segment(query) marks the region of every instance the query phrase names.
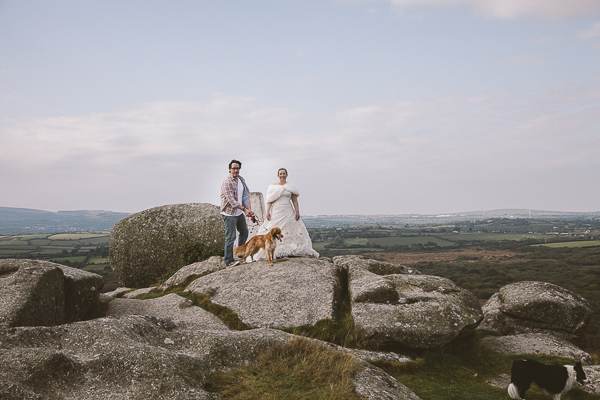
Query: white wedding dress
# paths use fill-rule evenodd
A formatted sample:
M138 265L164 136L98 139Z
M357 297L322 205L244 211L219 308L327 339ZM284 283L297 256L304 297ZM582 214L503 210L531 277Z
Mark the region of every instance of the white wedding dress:
M299 197L299 192L294 184L288 182L284 185L273 184L269 186L266 198L266 203L272 203L270 211L271 217L270 221L266 219L257 234L261 235L266 234L272 227L281 227L283 238L281 242L278 241L275 253L276 258L291 256L309 256L318 258L319 254L312 247L312 243L307 230L301 219L295 220L295 210L292 204L291 198L293 194ZM263 250L260 250L255 259L262 258L266 258Z

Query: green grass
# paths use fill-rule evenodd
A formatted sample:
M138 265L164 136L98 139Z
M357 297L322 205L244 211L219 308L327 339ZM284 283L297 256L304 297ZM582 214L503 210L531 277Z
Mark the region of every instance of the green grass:
M414 361L403 363L377 361L373 363L394 377L412 390L423 400L488 400L503 398L508 398L506 388L500 388L489 385L486 380L505 374L510 374L510 370L513 360L524 358L524 355L503 355L492 352L481 343L480 339L491 332L477 331L467 337L456 341L440 349L424 351L412 355L419 358ZM575 364L573 360L557 357L533 355L526 356L548 364ZM598 396L591 395L576 387L566 395L565 399L598 399ZM527 393L527 399L549 399L548 395L533 386Z
M284 345L274 347L260 355L255 363L249 366L226 373L212 375L206 385L207 390L221 395L223 399L248 400L307 400L311 399L348 400L360 399L354 392L352 377L363 367L353 357L347 354L318 345L305 339L296 338Z
M342 284L336 288L337 296L338 312L336 320L327 319L319 320L313 325L304 325L290 328L282 329L283 331L297 335L316 339L332 343L346 347L376 350L379 346L379 341L365 339L355 326L351 311L350 298L347 288L348 272L343 270L338 272L338 278Z
M494 333L482 331L477 331L467 337L455 341L440 349L428 350L389 349L401 354L409 355L414 361L402 363L375 360L374 365L382 369L414 392L423 400L487 400L508 398L506 387L496 387L489 384L488 380L509 374L512 362L526 355L503 355L492 352L481 343L481 338ZM338 364L348 362L341 359L342 355L338 352L326 354L320 353L318 349L292 350L276 348L263 354L255 364L226 373L214 375L210 378L207 388L222 395L224 399L354 399L352 391L345 391L341 398L333 388L334 384L357 372L360 368L340 373L332 371ZM573 360L543 355L527 355L527 357L549 364L574 364ZM574 388L563 398L582 400L598 399L598 396L589 394L578 388ZM527 400L548 399L548 395L534 386L527 393ZM299 338L296 346L302 343Z
M102 232L91 232L69 233L64 233L56 234L48 236L48 239L53 240L75 240L95 238L101 238L99 237L105 238L110 234L107 230Z
M153 292L139 295L135 297L135 299L146 300L161 297L171 293L175 293L192 301L193 305L200 307L216 316L227 326L231 329L241 331L250 329L250 327L239 319L238 315L228 308L211 302L208 296L203 294L188 292L184 292L185 289L190 282L200 277L199 275L193 275L180 285L168 287L165 291L159 289Z
M47 234L28 234L24 235L0 235L0 241L8 239L19 238L33 239L38 238L45 238L49 235Z
M320 252L324 250L325 249L324 245L325 247L326 242L313 242L312 245L313 249L318 252Z
M98 264L94 265L88 265L82 268L81 269L85 271L96 273L102 275L102 274L105 270L105 267L109 267L108 264Z
M345 240L344 238L344 243L348 245L367 245L369 241L369 239L365 238L346 238Z
M23 252L22 250L10 249L0 249L0 258L10 258Z
M44 239L40 238L41 239L32 239L28 241L30 245L35 246L46 246L51 244L52 242L52 241L48 239Z
M432 242L436 243L439 247L453 246L456 244L453 241L441 239L436 237L428 236L401 236L395 237L372 238L369 239L369 244L377 244L383 246L408 246L416 244L422 244L424 245L428 242Z
M73 256L71 257L67 257L53 258L49 260L52 262L54 262L60 264L64 263L65 261L76 262L81 262L85 260L85 256Z
M89 259L89 263L92 264L108 264L109 262L109 258L107 257L94 257Z
M39 254L52 255L60 253L64 250L70 251L74 249L74 246L67 247L61 246L62 247L50 246L40 246L39 250L32 250L30 254Z
M596 240L592 241L576 241L568 242L550 243L546 243L532 246L549 247L553 248L562 247L576 248L583 247L589 247L600 246L600 241Z
M444 233L442 234L436 233L435 236L452 241L493 241L515 240L517 241L525 239L548 239L553 236L542 234L514 233L493 233L489 232L485 233L470 232L468 233Z
M12 240L6 240L0 241L0 246L14 247L18 247L20 246L25 247L29 246L29 243L28 242L23 240L14 239Z

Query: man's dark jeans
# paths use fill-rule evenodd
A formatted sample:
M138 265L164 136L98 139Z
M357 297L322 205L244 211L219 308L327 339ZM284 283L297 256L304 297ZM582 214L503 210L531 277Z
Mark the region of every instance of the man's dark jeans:
M221 215L224 221L226 234L224 252L224 260L227 266L228 265L234 262L233 252L234 244L236 236L236 232L239 232L238 246L245 244L248 236L248 230L246 222L245 215L242 214L238 216L229 216Z

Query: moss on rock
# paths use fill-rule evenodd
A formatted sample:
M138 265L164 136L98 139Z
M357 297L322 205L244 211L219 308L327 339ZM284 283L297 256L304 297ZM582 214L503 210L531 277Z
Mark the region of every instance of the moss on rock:
M116 281L122 286L129 287L146 287L151 285L167 272L183 265L182 248L187 244L197 244L216 249L223 249L225 238L224 226L218 206L205 203L187 203L156 207L132 215L118 222L113 228L110 235L109 244L110 261Z

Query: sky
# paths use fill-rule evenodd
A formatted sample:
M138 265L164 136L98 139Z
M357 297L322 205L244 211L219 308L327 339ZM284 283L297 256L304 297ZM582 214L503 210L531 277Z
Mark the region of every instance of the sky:
M600 0L117 0L0 0L0 206L49 210L105 210L133 213L161 205L184 203L220 203L220 187L232 158L242 161L241 173L252 191L266 193L268 185L277 182L277 169L284 166L300 191L299 206L302 215L375 214L435 214L507 208L592 212L600 209Z

